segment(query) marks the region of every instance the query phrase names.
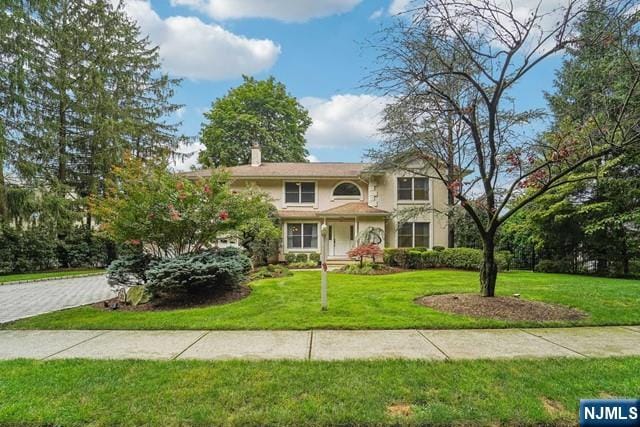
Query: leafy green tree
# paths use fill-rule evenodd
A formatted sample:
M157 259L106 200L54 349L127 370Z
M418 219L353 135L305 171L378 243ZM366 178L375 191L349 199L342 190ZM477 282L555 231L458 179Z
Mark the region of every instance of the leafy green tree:
M252 188L234 192L230 191L227 175L215 172L211 177L194 181L168 171L165 163L148 164L141 159L132 158L114 169L112 179L108 179L105 197L93 197L92 210L99 219L101 230L116 242L139 245L155 257L162 258L174 257L183 254L201 251L213 245L217 237L242 230L250 223L254 227L258 222L264 233L278 234L279 230L267 216L272 206L265 194Z
M250 159L250 148L257 143L262 147L263 162L305 162L308 153L305 147L305 133L311 123L308 113L300 103L286 91L286 87L272 77L265 80L257 80L245 75L243 84L230 90L227 95L214 101L211 110L205 114L205 120L200 131L200 141L206 148L200 152L199 160L203 165L212 167L225 166L234 166L248 163Z

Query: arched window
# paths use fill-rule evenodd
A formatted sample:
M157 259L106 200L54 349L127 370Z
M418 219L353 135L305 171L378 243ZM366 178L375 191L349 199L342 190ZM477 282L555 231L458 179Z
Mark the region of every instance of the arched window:
M340 184L334 188L333 195L335 197L359 198L361 195L360 189L354 184L349 182L345 182Z

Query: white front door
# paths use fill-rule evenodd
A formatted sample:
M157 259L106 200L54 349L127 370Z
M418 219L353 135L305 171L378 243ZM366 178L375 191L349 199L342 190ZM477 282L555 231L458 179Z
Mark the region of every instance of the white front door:
M338 257L346 257L347 253L353 246L354 224L346 222L336 222L328 224L331 228L331 236L329 252L330 255Z

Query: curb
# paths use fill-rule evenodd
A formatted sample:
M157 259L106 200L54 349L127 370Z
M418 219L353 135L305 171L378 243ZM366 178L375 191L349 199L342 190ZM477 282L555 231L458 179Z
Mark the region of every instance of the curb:
M45 278L33 279L21 280L5 282L0 282L0 287L6 285L11 285L31 283L47 281L80 278L99 276L105 275L107 272L101 272L99 273L92 273L73 275L61 276L57 276Z

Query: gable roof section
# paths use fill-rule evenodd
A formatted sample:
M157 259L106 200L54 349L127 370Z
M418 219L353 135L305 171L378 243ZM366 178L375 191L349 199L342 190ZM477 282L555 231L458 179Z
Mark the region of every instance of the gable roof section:
M299 162L282 162L280 163L263 163L259 166L243 165L232 167L226 169L232 177L237 178L358 178L372 166L368 163L354 163L320 162L309 163ZM211 169L202 169L204 170L184 172L181 175L191 178L207 177L211 175Z

